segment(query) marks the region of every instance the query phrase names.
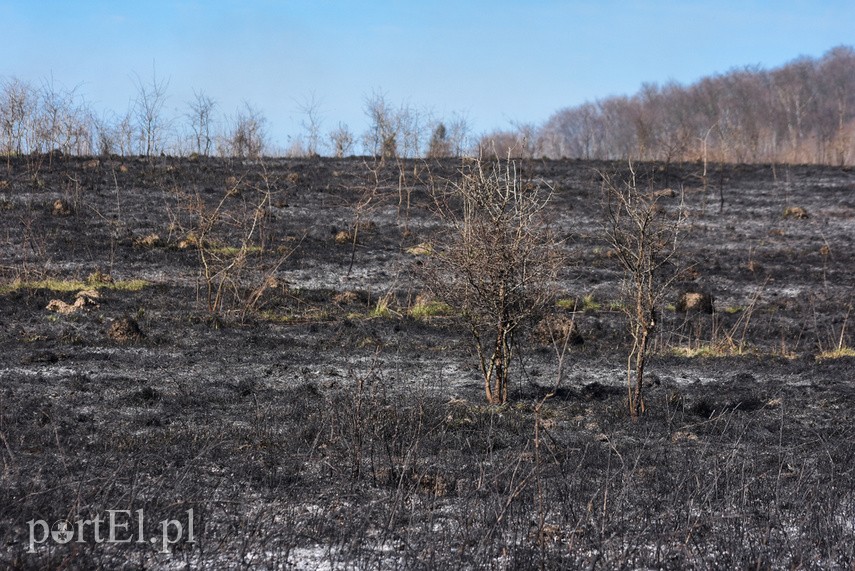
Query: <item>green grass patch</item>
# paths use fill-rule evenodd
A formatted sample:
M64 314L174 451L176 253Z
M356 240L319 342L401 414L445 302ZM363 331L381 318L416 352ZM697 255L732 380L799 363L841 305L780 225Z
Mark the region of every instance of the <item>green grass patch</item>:
M262 320L274 323L287 323L293 320L291 315L280 313L270 310L262 310L258 315Z
M208 251L213 254L228 257L235 257L243 253L248 254L253 254L260 253L264 250L261 246L254 245L243 247L225 246L210 247Z
M393 300L393 296L387 295L380 298L373 309L369 312L368 317L371 318L391 318L393 315L400 316L391 309L391 303Z
M817 361L838 359L843 358L850 358L855 357L855 349L845 346L827 351L823 351L816 356Z
M591 293L580 298L561 298L556 301L556 307L560 309L574 311L598 311L602 308L602 304L596 300Z
M121 280L101 286L97 286L107 289L119 291L129 291L134 292L139 291L151 284L145 280L139 279L132 279L130 280Z
M433 254L434 250L432 244L425 242L405 249L405 252L411 255L418 256L429 256Z
M0 294L6 294L17 291L26 290L47 290L57 292L76 292L87 289L102 289L118 291L139 291L151 284L145 280L139 279L112 281L98 281L90 280L86 282L78 280L64 280L52 278L28 281L22 280L15 280L6 284L0 284Z
M433 300L424 302L417 303L411 307L408 312L409 316L415 319L427 319L432 317L447 316L453 314L454 310L450 305L440 301Z
M598 311L602 309L602 305L594 298L593 294L588 294L583 297L581 301L581 309L584 311Z
M737 347L726 343L722 344L716 344L704 343L691 347L673 347L670 352L677 356L689 358L709 358L739 356L743 356L758 353L750 347Z

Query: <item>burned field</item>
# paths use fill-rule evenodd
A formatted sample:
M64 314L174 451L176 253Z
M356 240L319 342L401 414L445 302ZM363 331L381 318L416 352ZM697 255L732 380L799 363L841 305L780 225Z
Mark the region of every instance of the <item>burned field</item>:
M627 412L626 366L629 343L621 293L622 271L602 234L601 173L625 173L625 164L531 160L519 164L526 180L554 188L548 219L567 256L547 323L572 321L577 334L561 360L541 325L520 340L507 405L488 405L469 334L454 311L429 297L420 270L448 226L435 216L430 189L456 177L461 161L283 160L252 162L200 158L98 159L12 158L0 170L0 272L0 561L9 568L399 568L851 568L855 563L855 313L855 172L847 168L715 165L637 165L652 176L666 212L683 204L687 216L678 251L685 269L671 286L661 311L645 380L647 413L632 423ZM74 538L59 542L34 522L69 522ZM112 542L106 532L110 511L124 523Z

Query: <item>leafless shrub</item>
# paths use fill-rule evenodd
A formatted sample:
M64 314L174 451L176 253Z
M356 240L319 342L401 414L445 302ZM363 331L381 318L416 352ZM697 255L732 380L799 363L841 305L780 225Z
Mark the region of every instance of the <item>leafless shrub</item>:
M145 83L138 75L134 76L137 90L137 98L134 104L134 115L140 138L140 150L144 155L149 157L163 150L165 143L165 131L168 126L163 111L166 102L169 79L159 79L153 70L151 81Z
M238 111L234 119L233 127L225 142L225 154L235 157L256 159L262 156L267 145L267 139L265 130L266 118L262 113L245 101L244 108Z
M186 247L194 247L198 253L201 282L204 288L204 307L217 324L228 315L237 315L241 321L257 309L263 295L276 282L272 278L293 251L292 247L271 248L272 241L267 228L270 204L277 189L265 170L260 183L236 190L243 182L238 178L213 208L209 208L199 193L191 197L189 206L194 222L182 244Z
M330 132L329 137L334 150L334 156L337 158L342 158L351 154L352 153L355 141L354 136L347 126L347 125L340 122L337 128Z
M409 158L420 156L422 152L423 140L423 114L408 104L404 104L398 107L393 106L382 92L375 91L365 99L364 110L370 125L362 137L363 148L367 154L384 159Z
M482 135L478 143L479 155L484 156L507 156L515 158L533 158L537 151L537 129L533 124L520 123L513 125L514 130L498 130Z
M465 153L469 131L468 124L465 118L459 115L453 115L450 121L439 120L434 123L431 129L431 135L424 155L428 158L462 157Z
M2 152L7 155L7 160L12 155L19 155L30 152L27 139L28 135L32 130L32 124L36 102L36 91L30 84L12 77L3 83L0 93L0 121L2 121Z
M370 215L383 203L381 188L384 184L382 164L370 164L366 161L363 165L368 173L366 182L358 188L359 194L359 199L353 207L353 216L352 229L343 231L343 236L340 231L336 237L336 242L340 244L350 243L351 248L347 276L351 275L355 263L357 247L363 230L371 226Z
M630 163L630 177L621 181L610 175L601 172L605 222L605 236L625 274L623 283L625 300L623 306L632 340L632 346L627 362L628 403L631 416L635 418L644 413L645 407L642 393L643 375L653 333L657 325L659 308L670 284L677 278L679 271L674 264L685 213L681 203L673 217L669 217L660 204L662 194L639 188L635 171Z
M199 155L208 156L211 152L213 141L212 125L213 121L213 113L216 106L216 102L202 91L194 91L194 99L187 104L188 108L186 116L190 124L193 136L194 151Z
M320 154L322 142L321 131L323 120L321 113L321 102L313 91L309 96L305 97L298 105L298 110L304 117L300 122L305 134L305 151L308 156L317 156Z
M369 128L363 135L363 146L368 153L376 157L393 158L397 155L397 128L395 124L394 111L382 93L375 92L365 100L364 111L369 120Z
M439 122L433 130L429 143L427 154L427 158L440 158L452 156L451 146L448 131L444 123Z
M38 93L39 102L35 118L35 142L33 150L48 154L50 163L56 153L84 155L91 154L93 149L94 121L86 103L77 93L77 89L60 89L51 81L45 83Z
M458 180L433 189L437 213L451 228L451 232L426 263L427 285L437 297L461 313L472 334L484 381L486 397L489 403L505 403L508 399L508 385L512 358L517 347L518 335L552 302L554 281L564 260L562 245L548 230L544 214L552 191L542 182L524 181L519 172L517 163L509 159L496 161L476 160L464 164Z
M93 150L103 156L118 154L124 157L134 154L137 147L135 139L132 109L128 109L123 115L119 116L111 113L107 113L100 117L93 118L94 132Z

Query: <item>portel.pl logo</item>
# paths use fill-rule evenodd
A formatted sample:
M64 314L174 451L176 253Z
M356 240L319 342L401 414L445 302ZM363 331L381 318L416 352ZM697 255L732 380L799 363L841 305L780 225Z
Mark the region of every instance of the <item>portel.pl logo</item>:
M178 542L186 536L186 543L194 543L193 508L186 510L186 522L176 519L165 519L159 522L159 534L146 538L144 534L144 510L106 510L107 516L98 515L92 519L60 520L50 524L46 520L32 519L27 522L29 529L29 545L27 553L36 553L36 546L50 541L61 545L71 543L146 543L158 547L160 553L169 553L169 546Z

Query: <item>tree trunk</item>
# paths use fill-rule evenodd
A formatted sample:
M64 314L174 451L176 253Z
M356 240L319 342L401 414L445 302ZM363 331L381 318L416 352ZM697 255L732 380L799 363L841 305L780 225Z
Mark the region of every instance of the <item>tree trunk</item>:
M638 351L636 355L635 380L632 417L635 418L645 413L645 406L643 398L643 377L646 359L646 354L650 331L649 327L642 327L641 337L639 343Z

